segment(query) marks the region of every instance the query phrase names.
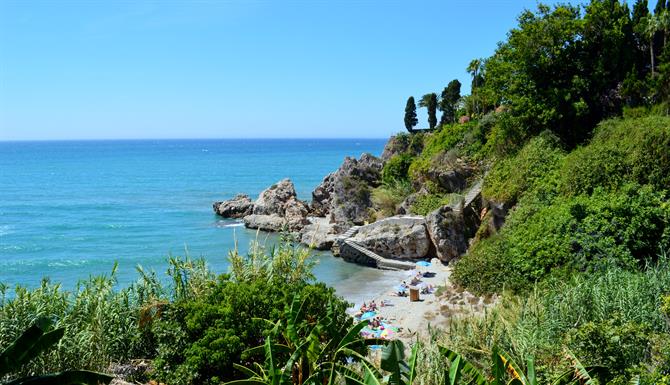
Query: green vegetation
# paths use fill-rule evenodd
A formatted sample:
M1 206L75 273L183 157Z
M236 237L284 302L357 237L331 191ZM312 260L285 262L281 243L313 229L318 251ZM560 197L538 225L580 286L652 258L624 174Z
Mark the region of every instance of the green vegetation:
M510 295L482 318L472 317L457 320L451 323L450 330L439 338L441 342L458 350L480 367L487 361L489 352L496 346L508 352L516 361L531 356L535 357L538 367L543 370L543 382L557 376L561 370L555 363L564 360L564 349L569 348L588 365L601 365L610 369L608 381L612 383L627 383L621 379L641 375L643 384L668 383L653 380L654 376L665 373L666 378L670 367L670 324L667 320L667 309L663 307L663 297L667 296L670 283L670 271L667 256L661 255L657 264L651 265L641 271L632 271L616 268L585 275L574 275L568 279L550 279L536 286L526 295Z
M587 6L539 5L536 12L524 11L513 29L491 57L472 60L465 70L472 76L471 95L460 96L460 83L453 79L439 95L429 91L418 103L428 111L428 130L414 131L418 122L414 97L407 99L404 121L408 133L394 137L392 157L384 164L381 185L371 187L350 176L342 183L355 199L373 202L372 218L386 217L404 209L423 216L444 205L457 205L468 185L484 177L483 196L490 208L501 207L508 211L503 227L491 227L492 211L483 216L482 226L468 253L454 263L452 277L461 289L483 294L499 293L501 300L483 314L451 318L448 330L436 330L429 344L414 343L408 353L401 342L363 341L359 336L360 327L343 313L347 304L326 286L315 282L308 252L287 240L268 250L255 245L247 256L230 253L230 273L215 277L201 260L171 258L167 285L153 273L139 269L140 279L130 287L115 291L114 273L80 282L73 292L47 281L33 290L0 286L0 346L8 346L42 316L55 322L59 343L1 373L2 380L78 369L104 371L113 363L142 357L152 360L152 371L132 380L152 379L171 384L452 384L670 384L670 154L670 11L665 1L659 1L651 14L646 0L636 0L632 13L625 1L591 0ZM379 366L372 362L366 344L382 344ZM438 126L437 109L443 113Z
M43 352L51 348L61 340L65 332L64 328L49 330L51 326L49 319L41 318L26 330L0 354L0 378L3 378L18 370ZM73 385L77 384L86 385L108 384L114 378L108 375L82 370L72 370L59 373L24 377L14 379L9 383L19 385L35 384L54 385Z
M440 120L440 124L441 126L445 124L452 123L456 121L458 107L458 103L461 97L460 91L461 87L461 83L456 79L453 79L442 91L439 103L439 109L442 113Z
M660 249L670 248L670 206L666 190L670 168L667 150L670 146L670 117L647 117L637 119L607 121L599 126L591 143L566 155L556 148L552 140L539 136L532 140L515 156L497 163L486 179L484 194L490 199L511 203L518 202L501 231L490 238L479 241L455 267L455 278L463 285L479 292L495 291L503 287L521 291L549 274L564 274L574 271L593 271L618 266L634 269L653 257Z
M374 207L376 211L375 217L378 219L395 215L399 207L408 195L412 193L412 187L408 180L399 179L393 179L390 183L386 183L373 190L371 198Z
M462 198L462 196L458 194L430 194L421 195L417 196L416 200L411 204L411 212L419 215L425 215L443 206L457 204Z
M413 132L413 127L415 127L418 122L416 111L416 106L415 102L414 97L410 96L407 101L405 112L404 123L406 128L409 133Z

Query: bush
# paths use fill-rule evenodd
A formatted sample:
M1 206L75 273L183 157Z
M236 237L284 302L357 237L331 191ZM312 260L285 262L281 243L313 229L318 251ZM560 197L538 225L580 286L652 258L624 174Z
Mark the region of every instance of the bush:
M380 217L388 217L396 214L396 211L399 206L413 191L411 184L406 180L395 180L394 182L380 186L372 191L371 200Z
M560 167L564 154L559 146L558 139L550 133L544 133L529 141L515 156L498 161L485 178L482 194L485 198L499 202L514 204L525 192L545 187L549 191L556 190L551 184L555 184L556 172Z
M462 197L460 194L451 194L443 195L430 193L432 194L420 195L418 196L411 206L411 213L424 216L433 211L445 205L452 205L459 201Z
M597 186L613 190L628 182L632 181L642 184L650 184L658 189L667 189L670 185L670 117L650 116L641 119L609 120L599 125L590 144L569 154L561 171L561 191L568 194L591 193Z
M303 305L300 322L312 325L325 316L329 310L324 304L333 304L336 325L345 327L353 323L345 312L347 304L334 294L334 290L321 283L311 284L311 271L303 268L306 254L305 250L282 243L279 248L268 252L254 245L250 255L242 257L235 252L231 253L232 276L222 276L209 293L194 299L178 301L166 307L162 317L154 326L158 347L158 355L154 362L155 370L154 377L159 381L172 384L213 384L246 377L234 368L234 364L249 366L263 357L245 356L244 350L262 345L271 327L262 318L275 322L285 314L284 308L296 295L306 299Z
M140 281L120 291L115 290L116 282L115 267L110 275L93 276L79 282L73 291L64 290L60 285L43 280L39 287L32 289L19 286L9 293L7 287L0 284L0 345L5 346L38 318L43 317L52 320L57 328L65 327L66 333L53 350L41 355L24 367L20 375L40 374L76 369L107 370L111 362L125 362L132 358L151 358L155 352L154 339L148 325L152 319L169 300L186 299L204 291L213 278L202 259L194 260L187 258L171 257L168 261L168 274L171 279L169 286L161 284L154 273L147 273L139 267Z
M403 181L408 179L408 171L413 159L411 155L404 153L403 154L393 155L384 165L382 172L382 182L386 184L392 184L398 181Z
M470 250L454 267L454 277L458 282L478 292L496 291L503 287L515 290L523 290L551 273L558 274L567 271L587 271L604 270L613 266L634 268L653 255L661 248L669 247L670 231L670 206L662 192L656 192L649 186L628 185L620 191L608 193L598 188L591 196L561 197L549 205L529 197L522 200L510 214L507 222L496 237L479 241Z

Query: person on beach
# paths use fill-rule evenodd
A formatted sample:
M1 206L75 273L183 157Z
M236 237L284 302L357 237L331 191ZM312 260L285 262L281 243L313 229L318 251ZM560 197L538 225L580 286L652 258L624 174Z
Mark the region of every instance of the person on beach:
M377 305L374 300L372 300L369 307L370 311L376 311L377 309Z

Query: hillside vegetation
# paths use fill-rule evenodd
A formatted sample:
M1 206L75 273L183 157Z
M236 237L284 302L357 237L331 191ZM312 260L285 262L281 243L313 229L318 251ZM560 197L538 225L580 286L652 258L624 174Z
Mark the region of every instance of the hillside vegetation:
M404 212L425 215L445 205L457 206L473 184L483 180L481 225L465 254L452 261L453 279L461 289L485 295L497 292L499 301L483 314L453 317L445 330L432 330L432 338L407 348L400 342L364 341L359 334L362 327L345 314L346 303L312 276L309 252L288 239L268 251L255 244L248 256L230 253L231 273L215 277L201 260L171 258L167 286L155 274L139 269L138 283L117 291L113 275L89 278L71 292L47 280L37 289L0 287L0 346L6 347L38 318L49 318L66 331L57 346L3 377L0 381L70 369L116 370L130 365L128 380L174 384L466 384L670 384L670 99L670 12L667 1L659 0L651 12L647 0L637 0L631 10L625 1L591 0L587 6L539 5L536 11L525 10L491 57L471 60L466 70L472 75L471 94L460 96L461 83L453 79L439 95L433 92L406 101L404 124L408 132L394 136L389 142L380 185L346 183L374 204L369 213L370 221ZM416 106L428 109L428 130L417 129ZM133 358L150 361L148 371L129 364ZM384 345L375 360L368 355L371 345Z

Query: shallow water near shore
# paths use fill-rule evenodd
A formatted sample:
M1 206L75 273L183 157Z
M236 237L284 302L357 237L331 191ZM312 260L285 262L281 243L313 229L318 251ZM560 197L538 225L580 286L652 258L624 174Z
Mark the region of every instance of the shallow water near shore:
M71 289L77 280L93 275L111 272L114 262L119 262L117 277L120 287L137 279L136 264L164 273L167 255L203 256L216 273L227 271L226 257L236 238L241 252L246 251L257 232L243 228L238 221L221 219L212 213L212 201L230 198L238 193L246 193L255 198L260 191L286 176L293 180L300 198L308 200L312 191L328 173L337 169L345 156L358 156L365 151L379 156L386 141L381 139L284 139L280 140L195 140L0 142L0 278L0 282L12 286L18 284L35 287L44 276ZM394 280L394 274L349 264L327 253L317 253L318 264L314 271L318 279L333 286L351 302L367 298L366 288L380 288ZM261 234L261 240L269 244L277 240L274 235Z

